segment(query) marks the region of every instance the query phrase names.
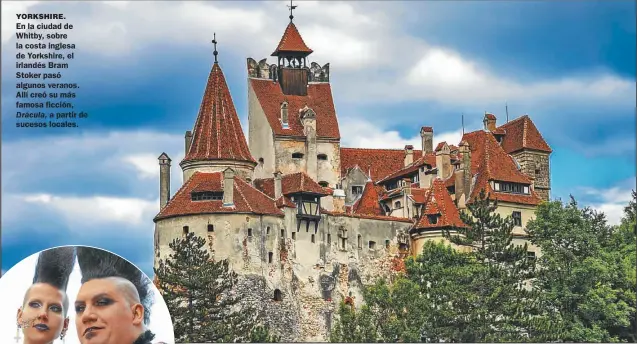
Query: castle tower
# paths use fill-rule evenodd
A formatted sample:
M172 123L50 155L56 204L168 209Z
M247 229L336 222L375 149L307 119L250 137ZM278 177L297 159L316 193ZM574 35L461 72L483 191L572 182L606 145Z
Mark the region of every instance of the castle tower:
M216 40L212 40L215 45L215 61L209 76L197 118L192 132L186 132L186 154L180 165L183 171L184 184L196 172L221 172L230 167L234 170L238 177L250 181L253 177L253 173L256 162L250 153L225 78L217 59Z
M271 56L276 57L276 63L268 64L264 58L258 62L251 58L247 58L248 87L249 147L251 153L259 162L255 172L255 179L269 178L278 170L284 175L303 172L322 186L337 190L340 186L341 171L340 154L340 133L329 80L329 63L322 66L315 62L309 63L307 58L313 51L306 44L293 21L294 16L290 15L290 20L279 42ZM322 198L322 206L329 210L334 208L332 196Z

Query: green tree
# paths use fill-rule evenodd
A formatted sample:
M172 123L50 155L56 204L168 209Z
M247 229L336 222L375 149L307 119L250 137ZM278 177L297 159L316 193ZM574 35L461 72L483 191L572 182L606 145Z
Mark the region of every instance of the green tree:
M587 207L580 209L574 198L566 205L559 201L548 202L539 206L536 213L536 218L527 224L527 230L531 236L531 242L541 248L542 256L539 260L540 272L533 285L540 291L541 303L547 312L552 312L562 330L551 339L578 342L601 342L634 341L635 287L635 242L634 227L630 228L631 217L634 222L634 192L632 206L627 207L622 225L618 227L608 225L604 215ZM551 334L544 333L548 338Z
M464 308L458 309L454 312L466 312L464 316L468 321L466 325L472 327L467 332L474 336L470 341L522 341L529 340L528 336L534 326L540 326L541 316L536 308L536 293L528 287L535 271L535 260L528 255L528 245L514 245L513 240L514 223L511 217L502 218L496 211L498 204L497 200L491 200L483 189L473 203L467 205L468 212L460 212L461 219L468 227L455 227L444 232L445 237L458 246L471 249L466 254L468 258L467 263L480 265L467 271L465 276L469 276L472 280L463 291L470 302L463 303ZM457 304L454 309L461 307Z
M214 261L205 247L206 239L189 232L186 236L173 240L169 245L171 252L167 259L160 260L159 265L155 270L158 286L171 314L176 341L185 342L225 342L248 341L255 338L274 339L268 334L263 334L264 328L253 329L258 317L257 311L240 303L239 295L234 288L239 276L229 268L228 260Z

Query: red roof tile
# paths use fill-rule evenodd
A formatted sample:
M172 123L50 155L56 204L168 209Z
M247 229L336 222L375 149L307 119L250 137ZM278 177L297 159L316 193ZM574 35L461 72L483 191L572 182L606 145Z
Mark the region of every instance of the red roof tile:
M492 120L496 120L496 116L492 114L488 113L486 113L485 116L486 119Z
M279 84L275 81L262 79L250 79L251 85L275 135L284 136L305 136L302 123L298 111L306 106L312 109L316 115L316 125L317 137L321 138L340 139L340 134L330 84L326 83L309 84L307 90L307 96L284 95ZM281 123L281 105L284 101L288 102L288 128L284 129Z
M429 126L423 126L421 129L422 132L433 132L433 128Z
M345 148L341 148L341 174L345 177L349 170L357 166L366 174L371 172L371 179L375 181L379 180L391 174L404 168L404 150L386 149ZM414 156L422 156L422 151L418 150L414 150Z
M415 204L424 204L428 193L428 189L420 188L412 188L411 191L411 196Z
M468 201L466 202L469 204L475 201L479 195L480 191L484 189L486 193L490 195L490 199L495 200L519 204L533 205L537 205L541 203L541 200L534 190L530 189L530 194L526 195L522 194L516 194L499 192L495 192L491 187L489 181L492 180L485 168L481 168L478 172L475 183Z
M317 183L313 179L303 172L298 172L291 174L283 175L281 183L282 185L282 195L288 195L301 192L318 194L323 195L332 195L331 189L322 187ZM274 199L274 178L267 178L265 179L255 179L254 184L256 188L270 197Z
M445 182L441 179L436 178L432 183L432 187L426 195L426 200L423 213L414 226L414 229L436 228L445 227L450 227L454 226L459 227L467 227L460 218L459 212L446 189ZM427 215L440 215L438 218L437 223L434 224L430 222Z
M463 139L469 143L471 154L471 169L472 175L475 175L481 167L485 168L490 178L495 180L525 184L531 184L531 180L518 169L516 164L511 156L506 153L491 134L484 131L480 130L464 134Z
M281 208L283 207L296 208L296 206L289 198L285 196L278 197L280 198L276 200L276 203L277 207Z
M382 183L388 181L393 180L412 175L419 170L423 166L427 165L431 168L436 167L436 160L435 153L431 151L431 153L421 156L417 159L411 164L391 174L386 176L377 182Z
M192 143L183 161L208 160L236 160L256 163L250 153L223 73L218 64L215 62L210 73L196 122L194 127Z
M223 172L209 173L195 172L192 176L180 189L155 218L154 221L171 217L189 215L219 213L249 213L263 215L283 216L284 215L277 207L274 200L250 185L238 177L234 177L233 199L234 207L223 207L223 201L219 200L193 201L190 194L194 191L223 191L222 182Z
M358 201L354 204L353 209L353 213L362 215L366 215L385 216L385 213L381 206L379 202L379 196L377 188L372 181L368 181L365 186L363 193Z
M294 23L290 22L286 28L282 37L276 49L271 56L277 56L281 53L290 52L299 52L309 54L313 52L305 43L300 34Z
M373 220L388 221L392 221L408 223L413 223L413 220L407 218L387 216L368 215L351 213L352 212L346 212L328 211L322 208L320 213L334 216L338 216L354 218L369 219Z
M506 134L503 139L502 146L506 152L510 154L523 149L531 149L549 153L553 151L546 142L528 115L525 115L500 126L498 129L504 130Z
M446 142L443 141L443 142L438 143L438 144L434 150L436 152L442 150L442 149L446 143Z

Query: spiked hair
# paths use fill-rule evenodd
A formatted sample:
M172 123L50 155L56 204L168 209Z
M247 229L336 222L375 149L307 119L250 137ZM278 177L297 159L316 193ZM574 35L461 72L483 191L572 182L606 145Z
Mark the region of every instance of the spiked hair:
M142 271L125 259L107 251L90 247L77 247L77 253L78 261L82 274L81 284L83 284L91 280L113 277L123 278L131 282L135 287L139 295L140 301L144 308L144 322L147 326L150 320L150 308L152 304L153 298L150 279L144 275Z
M66 292L71 272L75 263L76 253L75 248L70 246L53 248L40 252L36 265L32 284L40 283L44 283L52 286L64 292ZM65 293L63 304L63 311L66 315L68 308L68 299ZM25 304L29 293L27 290L23 303Z

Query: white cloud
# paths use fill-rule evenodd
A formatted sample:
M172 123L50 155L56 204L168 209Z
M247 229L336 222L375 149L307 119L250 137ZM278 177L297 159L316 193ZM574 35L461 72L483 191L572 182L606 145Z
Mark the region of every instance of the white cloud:
M633 178L606 189L601 189L586 187L579 188L586 195L593 198L594 200L585 204L596 210L604 213L609 223L615 225L620 223L624 213L624 209L632 199L632 192L635 188L635 178Z
M421 149L422 144L419 132L414 136L409 138L403 138L399 132L394 130L384 131L381 126L361 119L345 119L340 122L343 147L362 148L402 149L407 145L413 145L415 149ZM462 137L462 129L450 132L445 132L438 134L434 133L434 147L440 142L446 141L449 144L458 145Z
M2 45L15 37L17 18L16 14L30 13L29 9L41 1L2 1L1 4L2 16L1 14L2 22L1 26L2 38ZM25 23L29 21L20 20L21 23Z
M137 155L130 155L123 158L123 162L128 163L132 165L137 169L138 173L138 177L141 179L150 179L159 177L159 170L157 166L157 156L149 154L141 154Z

